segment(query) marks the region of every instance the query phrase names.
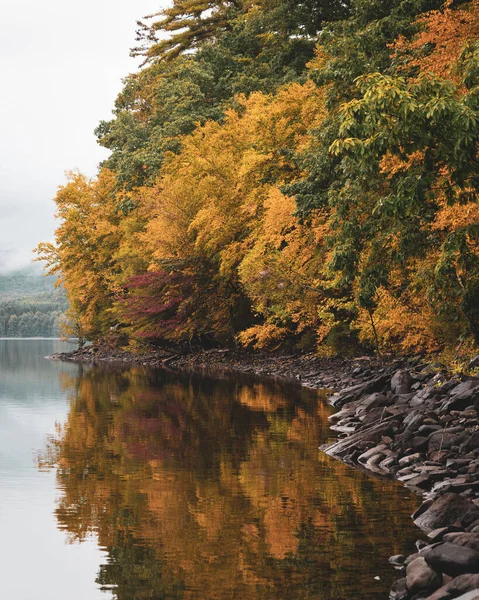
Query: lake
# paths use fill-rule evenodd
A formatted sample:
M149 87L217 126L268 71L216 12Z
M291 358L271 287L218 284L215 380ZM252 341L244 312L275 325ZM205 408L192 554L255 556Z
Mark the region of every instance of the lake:
M0 340L0 598L15 600L158 600L162 599L315 600L385 599L396 574L386 561L390 555L412 551L419 533L409 517L421 501L395 482L373 478L320 453L317 446L333 438L326 421L332 410L325 401L325 394L282 382L235 376L178 373L135 366L84 366L45 360L46 355L71 349L70 345L51 340Z

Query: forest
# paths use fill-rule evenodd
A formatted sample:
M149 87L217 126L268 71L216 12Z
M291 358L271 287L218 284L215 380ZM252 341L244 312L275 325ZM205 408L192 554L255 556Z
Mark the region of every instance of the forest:
M61 331L63 316L68 307L68 302L62 289L55 289L53 278L44 278L37 269L28 267L5 274L0 274L0 337L11 337L15 338L30 337L58 337Z
M476 353L479 342L479 137L479 1L429 0L175 0L169 8L138 23L138 46L131 51L144 59L141 69L126 78L110 119L96 127L97 141L111 152L93 179L74 171L55 196L58 222L55 244L40 243L36 254L60 280L68 295L71 329L92 340L107 339L134 349L146 344L191 348L236 345L257 349L293 346L329 355L373 351L381 353L440 353L451 358Z

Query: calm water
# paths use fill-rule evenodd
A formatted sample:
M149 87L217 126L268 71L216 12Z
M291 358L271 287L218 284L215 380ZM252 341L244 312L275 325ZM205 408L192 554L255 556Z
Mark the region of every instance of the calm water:
M418 533L408 517L420 502L397 484L367 477L319 453L316 447L328 439L327 416L331 413L320 394L284 384L229 377L183 376L140 368L87 368L44 360L44 355L69 348L58 341L0 340L0 598L15 600L177 600L299 600L385 599L395 573L388 567L387 556L411 549Z

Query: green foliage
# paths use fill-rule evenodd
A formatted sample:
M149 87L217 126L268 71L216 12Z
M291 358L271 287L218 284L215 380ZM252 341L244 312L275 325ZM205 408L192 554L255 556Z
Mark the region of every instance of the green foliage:
M127 78L124 90L117 99L114 120L101 122L95 131L100 144L112 151L111 156L102 165L116 172L118 185L129 189L154 181L163 162L166 152L178 152L181 146L181 137L192 132L197 124L210 119L219 119L221 115L219 105L224 98L218 92L214 71L207 63L187 58L177 61L173 64L154 66Z
M304 180L285 190L296 197L299 216L306 217L312 210L328 205L329 190L334 189L338 174L338 160L329 151L330 146L339 134L340 121L338 114L340 104L358 96L358 89L354 83L357 78L366 74L376 72L386 73L394 71L395 66L392 60L389 45L399 36L411 37L419 28L414 19L421 13L441 6L443 0L394 0L387 2L380 0L355 0L351 5L349 18L327 25L320 38L321 60L312 66L311 76L318 85L327 87L328 95L329 116L321 129L317 132L309 150L301 156L302 164L307 174Z
M207 40L214 39L223 31L231 28L231 18L238 9L241 3L237 0L174 0L173 5L156 14L152 15L150 19L161 15L162 18L151 25L139 22L140 28L137 33L138 41L143 42L143 46L133 49L132 54L137 55L145 55L149 59L158 57L162 60L172 60L186 51L191 51ZM164 32L177 32L161 40L158 36L157 31Z
M414 258L421 258L437 249L440 254L435 271L434 289L442 296L447 287L458 302L458 309L467 320L474 336L479 342L479 321L477 317L477 298L478 258L474 248L479 229L477 222L461 226L444 235L432 226L441 207L441 198L449 205L464 204L474 199L479 187L477 148L479 117L475 108L477 94L475 89L461 96L453 83L429 76L423 76L411 82L400 77L372 74L360 78L357 82L361 97L346 104L341 111L340 137L330 148L331 152L342 157L340 183L330 197L330 204L334 210L332 243L334 251L331 267L340 272L345 282L358 281L358 303L365 308L373 308L375 295L380 286L387 287L393 269L400 270ZM385 182L385 169L391 173Z
M234 3L194 1L176 2L172 8L165 11L165 19L155 22L150 29L170 31L183 27L183 16L192 30L176 34L182 37L173 51L176 36L153 45L149 36L147 40L149 57L169 57L167 61L154 60L150 66L126 79L124 89L116 101L113 120L101 122L95 132L101 145L113 152L102 166L115 171L118 177L118 185L130 190L136 186L153 183L163 163L166 153L180 151L182 137L194 131L195 127L209 120L221 120L226 107L236 104L234 99L237 94L249 94L256 91L271 92L284 84L304 77L306 65L314 56L315 36L326 17L338 18L347 14L346 8L342 2L330 2L325 6L316 1L294 3L288 0L279 3L268 0L255 4L247 11ZM211 35L204 34L199 45L193 40L201 28L211 29ZM199 29L189 21L192 14L202 22ZM184 49L196 49L195 54L183 54ZM211 15L203 19L202 14L211 9ZM134 208L134 201L125 206L127 210ZM222 16L216 16L216 9Z
M0 276L0 337L59 337L59 321L68 304L63 290L54 288L53 277L45 278L35 267L29 267L6 274Z
M311 46L312 39L323 27L324 23L344 19L348 16L350 0L305 0L298 2L291 0L255 0L251 3L240 0L174 0L174 5L146 18L151 24L140 22L136 38L143 44L132 50L133 55L144 55L147 61L170 61L185 53L200 49L207 43L216 42L243 23L253 24L253 28L264 37L277 37L284 43L286 39L294 37L308 40Z

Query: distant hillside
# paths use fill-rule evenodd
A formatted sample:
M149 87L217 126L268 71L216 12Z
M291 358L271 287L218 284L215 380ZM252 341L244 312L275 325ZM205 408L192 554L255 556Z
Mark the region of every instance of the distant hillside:
M35 296L46 293L63 293L54 289L55 277L45 277L41 269L38 265L32 265L19 270L13 271L6 274L0 274L0 300L21 296Z
M0 275L0 336L11 337L59 337L59 322L68 305L64 289L54 287L55 277L44 277L41 269L36 264L23 269Z

